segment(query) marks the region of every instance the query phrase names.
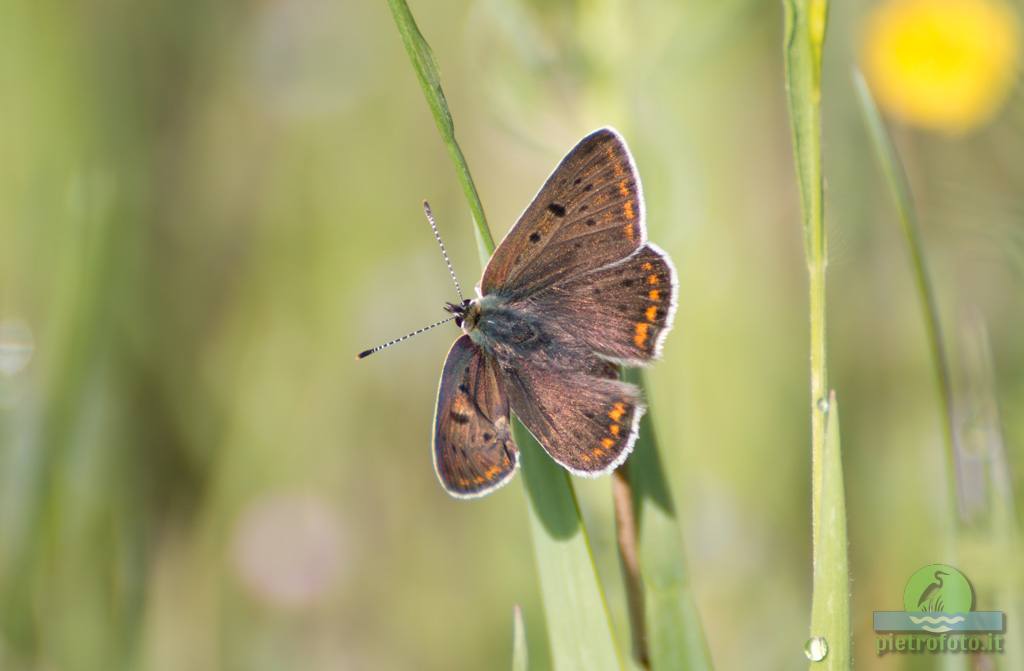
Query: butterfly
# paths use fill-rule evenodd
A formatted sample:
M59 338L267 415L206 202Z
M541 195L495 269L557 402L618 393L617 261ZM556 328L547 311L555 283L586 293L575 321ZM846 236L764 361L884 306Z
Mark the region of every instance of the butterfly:
M448 493L459 498L478 498L509 482L519 466L519 452L512 434L510 413L514 413L552 459L573 474L590 477L607 474L623 463L631 452L645 408L638 388L619 379L619 365L642 366L657 358L672 324L677 298L676 272L666 253L647 241L644 203L639 176L625 141L614 129L604 127L586 136L566 155L495 250L484 271L475 298L444 306L463 332L448 352L440 378L433 424L432 458L439 481Z

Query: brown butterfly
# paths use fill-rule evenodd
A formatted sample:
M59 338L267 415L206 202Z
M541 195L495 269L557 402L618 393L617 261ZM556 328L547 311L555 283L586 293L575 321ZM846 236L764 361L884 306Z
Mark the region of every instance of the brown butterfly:
M616 131L606 127L590 134L568 153L497 248L486 267L475 299L445 305L464 334L456 340L447 356L440 380L434 423L433 450L435 468L442 485L451 495L465 499L485 495L510 480L518 465L518 451L511 433L511 409L555 461L576 475L592 477L608 473L625 461L633 446L644 409L638 387L618 380L618 365L644 365L656 358L670 329L676 305L677 283L674 268L665 253L646 240L643 197L639 177L627 145ZM397 341L362 353L362 357Z

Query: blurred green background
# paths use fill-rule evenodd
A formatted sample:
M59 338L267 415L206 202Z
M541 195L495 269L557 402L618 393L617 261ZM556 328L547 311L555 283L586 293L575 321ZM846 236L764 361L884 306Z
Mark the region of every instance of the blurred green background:
M522 604L536 668L545 668L545 634L520 481L481 501L459 502L445 495L432 472L429 438L438 371L456 328L444 327L357 364L355 352L438 319L454 293L419 204L429 197L463 285L475 284L480 273L468 210L385 3L320 0L89 2L5 0L0 4L0 669L483 669L508 667L514 604ZM681 275L680 308L662 360L650 373L652 403L711 654L720 669L790 669L804 664L811 587L806 272L783 86L781 2L744 0L526 2L421 0L411 5L441 67L458 134L497 237L506 231L562 155L587 131L611 123L627 136L643 177L651 239L669 251ZM1023 568L1014 519L1024 511L1024 404L1024 111L1015 61L998 108L969 128L933 131L902 122L893 129L914 190L954 366L961 444L961 501L967 518L954 549L942 534L948 526L941 420L904 240L856 106L851 80L874 3L835 3L830 18L823 83L827 217L831 239L829 326L831 381L841 401L857 667L933 669L936 658L874 654L871 611L900 609L906 578L924 563L950 562L972 578L980 607L1019 612ZM628 642L608 479L575 482L621 642ZM1024 654L1018 628L1008 642Z

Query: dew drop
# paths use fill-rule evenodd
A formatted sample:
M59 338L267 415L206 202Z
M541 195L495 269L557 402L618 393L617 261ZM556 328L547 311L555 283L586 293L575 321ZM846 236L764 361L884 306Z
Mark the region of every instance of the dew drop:
M34 352L34 341L32 331L26 323L17 319L0 320L0 374L11 377L21 372L28 364Z
M823 413L827 413L829 410L829 402L827 398L823 397L818 399L816 404L818 409Z
M827 655L828 651L828 647L826 639L822 637L812 637L805 642L804 653L807 659L813 662L822 661Z

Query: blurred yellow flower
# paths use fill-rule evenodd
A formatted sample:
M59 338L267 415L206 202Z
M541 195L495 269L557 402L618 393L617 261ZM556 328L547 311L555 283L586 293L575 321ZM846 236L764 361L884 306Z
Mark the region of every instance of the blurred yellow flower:
M910 123L954 134L965 132L990 120L1006 99L1016 80L1020 41L1019 19L1010 7L995 0L888 0L872 11L866 23L862 48L865 71L878 102L886 110Z

